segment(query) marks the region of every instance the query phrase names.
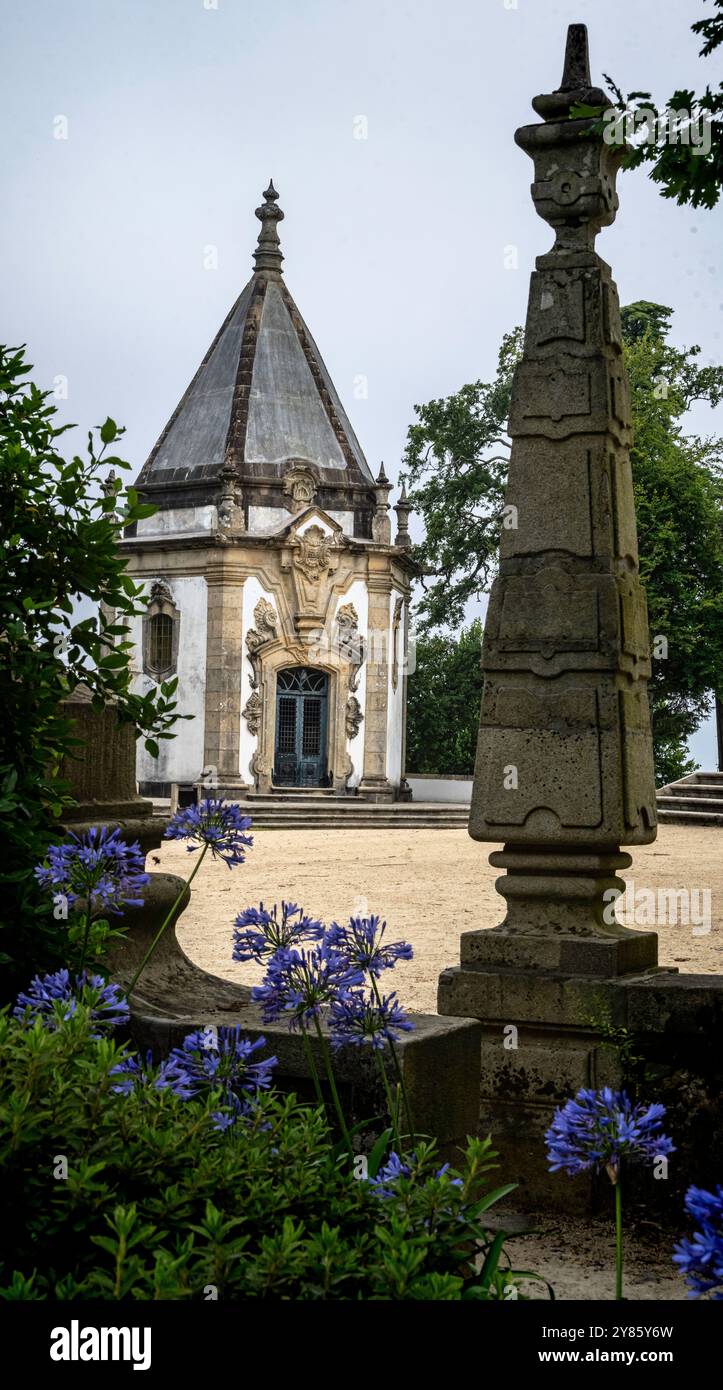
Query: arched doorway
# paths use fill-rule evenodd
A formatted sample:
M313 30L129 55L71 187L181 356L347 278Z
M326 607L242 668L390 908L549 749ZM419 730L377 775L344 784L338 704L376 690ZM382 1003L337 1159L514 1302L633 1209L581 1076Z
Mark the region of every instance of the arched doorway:
M277 676L274 784L304 787L323 786L328 784L327 758L328 677L325 672L311 668L293 667L280 670Z

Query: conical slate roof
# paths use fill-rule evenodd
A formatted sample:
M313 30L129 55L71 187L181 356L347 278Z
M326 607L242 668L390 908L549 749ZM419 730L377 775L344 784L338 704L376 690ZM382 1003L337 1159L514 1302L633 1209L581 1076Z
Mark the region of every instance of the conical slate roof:
M283 281L277 224L283 217L272 182L256 212L262 224L255 256L255 271L230 312L140 474L138 484L151 493L167 490L169 504L177 504L190 485L201 485L202 492L215 491L223 466L231 466L241 484L268 486L280 482L290 462L304 462L317 471L321 487L356 489L374 486L371 472L315 343Z

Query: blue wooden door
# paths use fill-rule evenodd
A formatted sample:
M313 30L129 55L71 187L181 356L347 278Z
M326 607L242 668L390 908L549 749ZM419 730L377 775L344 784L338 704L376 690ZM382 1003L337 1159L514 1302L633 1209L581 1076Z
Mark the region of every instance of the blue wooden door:
M306 787L323 785L328 781L326 750L328 680L326 673L311 668L297 667L281 670L277 677L276 714L276 732L274 778L275 784Z

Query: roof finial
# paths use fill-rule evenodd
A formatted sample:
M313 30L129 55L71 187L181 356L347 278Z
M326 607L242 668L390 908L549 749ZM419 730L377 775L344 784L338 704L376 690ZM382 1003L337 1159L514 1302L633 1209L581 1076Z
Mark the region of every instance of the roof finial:
M254 256L255 272L281 274L281 268L284 257L280 249L280 241L276 224L285 218L283 211L276 205L279 196L270 179L268 188L263 192L264 204L255 210L255 214L262 224Z

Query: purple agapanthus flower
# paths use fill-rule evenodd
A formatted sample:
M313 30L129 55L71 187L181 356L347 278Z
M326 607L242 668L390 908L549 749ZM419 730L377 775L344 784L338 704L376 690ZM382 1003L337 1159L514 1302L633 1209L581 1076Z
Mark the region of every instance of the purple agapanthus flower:
M236 803L227 803L222 799L208 798L195 805L180 809L171 819L164 833L166 839L189 840L195 842L187 845L188 852L194 852L203 845L209 848L213 857L221 859L231 868L245 861L244 850L253 845L253 837L245 833L252 825L251 818L244 816Z
M79 1004L89 1008L91 1018L97 1029L90 1035L95 1039L101 1038L104 1030L119 1027L129 1020L128 1002L119 985L105 980L102 976L85 971L72 978L66 968L52 974L34 977L27 992L19 993L13 1012L14 1017L30 1027L39 1018L49 1030L54 1031L75 1014Z
M145 858L138 842L126 844L118 827L111 831L105 826L92 826L82 837L72 833L64 844L51 846L48 851L47 864L35 867L35 877L42 886L52 889L54 897L63 896L71 906L80 899L86 902L93 916L107 913L121 915L125 906L143 906L142 890L150 880L144 868Z
M296 903L282 902L280 920L277 905L268 911L261 902L258 907L248 907L238 914L234 923L232 959L241 962L254 960L260 964L268 957L280 950L289 948L304 941L320 940L324 933L324 927L320 920L309 918Z
M223 1109L211 1113L215 1129L224 1132L242 1116L250 1115L261 1092L269 1088L277 1061L274 1056L252 1062L252 1056L266 1045L263 1036L254 1042L242 1036L240 1026L224 1028L204 1028L187 1035L182 1045L173 1049L167 1058L158 1066L154 1066L151 1052L146 1053L145 1065L132 1053L111 1069L111 1075L121 1078L111 1089L127 1096L140 1087L171 1091L184 1101L212 1091L220 1091Z
M407 1179L413 1176L414 1171L418 1164L417 1157L414 1153L408 1156L408 1161L403 1161L396 1152L391 1151L386 1163L379 1169L376 1176L370 1179L370 1185L378 1196L386 1198L394 1198L399 1194L396 1185L399 1179ZM450 1163L445 1163L434 1175L437 1180L445 1177L450 1168ZM447 1178L449 1186L458 1188L464 1186L461 1178Z
M363 983L362 971L352 968L346 957L331 947L326 938L310 950L294 948L278 951L270 961L262 985L253 988L252 999L262 1005L264 1022L272 1022L283 1015L287 1016L290 1028L302 1026L319 1016L321 1009L346 998L351 990Z
M676 1245L673 1260L685 1275L690 1291L690 1298L709 1294L713 1301L723 1300L723 1188L719 1184L714 1193L691 1185L686 1195L685 1208L701 1228L689 1239L684 1239Z
M388 943L383 942L387 924L377 914L369 917L351 917L346 925L332 923L327 934L329 945L346 956L353 967L377 977L385 970L392 968L400 960L411 960L414 954L411 945L403 941Z
M185 1075L176 1063L167 1059L158 1066L154 1065L152 1052L148 1049L144 1064L136 1054L129 1054L110 1070L110 1075L119 1077L118 1082L111 1087L112 1091L119 1094L129 1095L138 1088L152 1087L157 1090L171 1090L182 1099L189 1099L194 1093Z
M412 1172L410 1165L402 1161L398 1154L392 1150L387 1161L378 1171L375 1177L369 1179L370 1184L378 1196L393 1197L397 1194L394 1185L399 1178L409 1178Z
M414 1026L399 1002L396 993L377 998L370 992L355 990L342 999L337 999L332 1003L329 1020L332 1048L336 1050L347 1045L368 1046L373 1050L383 1050L388 1043L396 1041L402 1032L412 1031Z
M173 1048L167 1060L175 1076L182 1077L190 1097L215 1089L222 1091L222 1104L230 1109L232 1121L251 1113L260 1093L269 1088L277 1061L274 1056L253 1060L255 1054L266 1046L266 1038L260 1037L254 1041L243 1036L239 1025L234 1027L208 1028L200 1029L186 1036L181 1047ZM228 1120L219 1111L214 1114L215 1127L223 1130L229 1127Z
M675 1152L672 1142L660 1129L666 1109L661 1104L633 1105L626 1093L603 1088L599 1090L582 1090L555 1113L552 1124L545 1136L551 1172L565 1169L572 1176L591 1169L605 1169L613 1182L617 1181L622 1159L651 1160Z

